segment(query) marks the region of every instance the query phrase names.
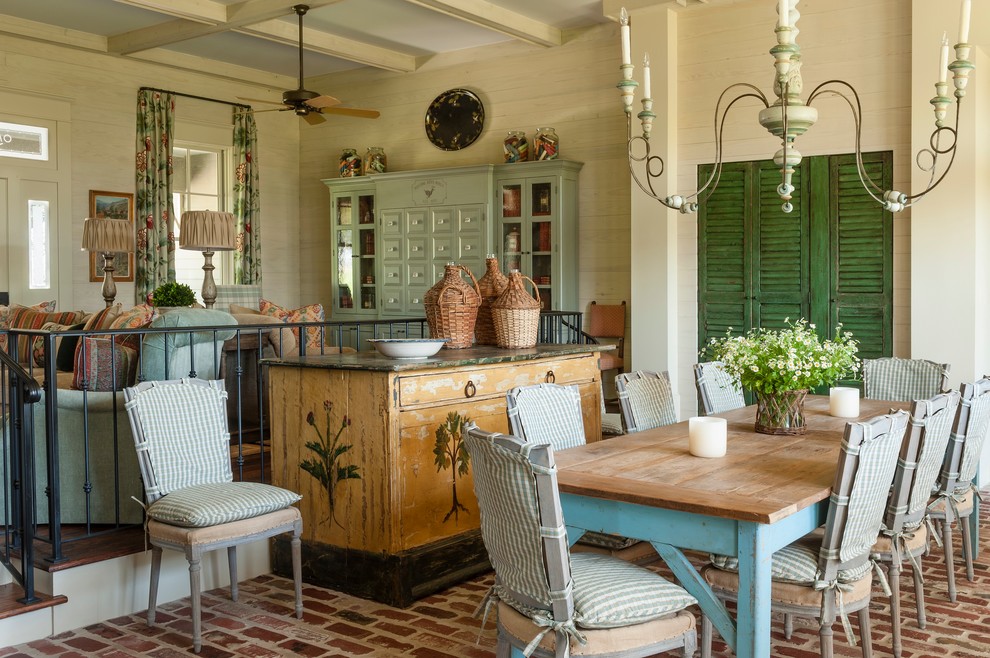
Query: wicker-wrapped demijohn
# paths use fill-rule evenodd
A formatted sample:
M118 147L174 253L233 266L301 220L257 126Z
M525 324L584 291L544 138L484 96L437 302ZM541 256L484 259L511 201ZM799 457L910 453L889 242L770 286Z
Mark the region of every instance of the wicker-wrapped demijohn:
M477 345L497 345L497 341L491 305L505 290L508 284L508 279L500 270L497 258L493 255L488 255L486 259L486 272L478 281L478 287L482 300L478 313L475 328L475 340Z
M425 293L424 300L425 314L432 338L448 338L448 342L444 345L444 349L459 349L471 347L473 341L477 312L482 300L477 281L468 268L462 265L449 263L445 266L444 277ZM462 271L472 279L469 285L461 276Z
M540 310L542 306L536 284L532 280L517 271L509 273L507 289L492 303L492 312L495 328L497 345L502 348L518 349L535 347L537 340ZM535 298L524 289L524 280L531 284L536 295Z

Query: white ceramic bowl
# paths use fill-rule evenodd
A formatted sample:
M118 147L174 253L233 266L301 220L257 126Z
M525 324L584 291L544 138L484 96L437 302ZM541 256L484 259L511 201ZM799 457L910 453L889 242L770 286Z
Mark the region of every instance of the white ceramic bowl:
M379 353L386 357L408 359L424 359L436 354L449 339L422 339L410 338L408 339L368 339Z

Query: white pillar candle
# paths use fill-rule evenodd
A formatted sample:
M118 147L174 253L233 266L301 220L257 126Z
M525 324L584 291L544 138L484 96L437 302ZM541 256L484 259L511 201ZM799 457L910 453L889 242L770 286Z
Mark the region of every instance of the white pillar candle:
M859 406L859 393L858 389L849 387L832 387L830 390L830 414L834 417L851 418L855 418L860 415Z
M940 83L945 83L947 79L947 71L949 51L949 44L947 36L944 32L940 48L939 71L939 77L938 79Z
M970 25L971 0L963 0L960 14L959 43L968 43L968 37Z
M695 456L709 458L723 457L726 453L727 441L727 426L726 419L718 417L690 417L689 422L689 453Z
M643 75L643 98L652 98L651 91L650 59L648 53L644 55L643 66L644 66Z
M621 41L622 63L624 65L631 64L630 31L629 16L624 6L620 12L620 29Z
M777 23L778 27L789 27L789 0L778 0L778 21Z

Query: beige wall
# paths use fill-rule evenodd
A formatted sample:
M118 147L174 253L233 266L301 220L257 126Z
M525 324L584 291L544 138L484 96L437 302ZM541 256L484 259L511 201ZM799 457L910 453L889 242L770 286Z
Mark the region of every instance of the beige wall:
M590 300L617 301L629 298L629 200L624 146L624 122L617 90L619 53L617 25L612 24L566 34L563 47L551 49L513 43L474 49L435 57L414 73L406 74L361 70L306 81L309 88L339 97L350 105L380 109L381 117L374 121L333 116L325 123L301 128L300 166L301 212L306 239L301 247L303 297L330 304L330 275L329 194L320 179L335 177L340 150L351 146L363 154L367 146L384 146L390 171L397 171L502 162L502 140L508 130L524 130L531 141L538 126L553 126L560 137L561 157L586 163L580 173L579 223L579 305L583 311ZM484 132L474 144L460 151L446 152L435 148L425 137L424 116L431 101L444 90L461 87L477 92L487 112Z
M69 103L71 152L71 203L60 215L59 238L62 243L68 242L73 284L60 292L60 308L102 308L101 283L89 283L88 253L78 250L82 234L82 219L88 215L89 189L134 192L135 113L137 89L143 85L233 101L239 96L269 96L266 90L184 71L5 36L0 43L0 91L31 98L41 107L52 99ZM289 304L299 304L298 237L298 120L284 113L258 114L263 226L264 290L274 299ZM177 123L188 127L185 134L177 128L177 140L230 127L230 106L181 98L177 100ZM116 299L126 304L134 303L134 284L120 282ZM32 117L3 114L10 108L0 107L0 120L26 120Z

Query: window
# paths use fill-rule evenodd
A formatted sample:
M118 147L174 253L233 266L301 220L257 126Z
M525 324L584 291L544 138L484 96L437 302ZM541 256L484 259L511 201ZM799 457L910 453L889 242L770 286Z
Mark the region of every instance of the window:
M5 157L48 161L48 128L42 127L0 122L0 156Z
M28 254L29 266L29 289L47 289L51 287L51 280L49 230L50 225L49 202L45 200L28 200L28 224L29 246Z
M183 212L190 210L226 210L226 189L228 154L225 148L199 145L177 143L173 148L173 208L176 213L175 234L176 281L189 285L198 294L202 288L204 276L203 270L204 258L201 252L178 248L180 233L180 219ZM229 252L217 252L212 259L215 265L214 278L217 284L233 283L233 260Z

